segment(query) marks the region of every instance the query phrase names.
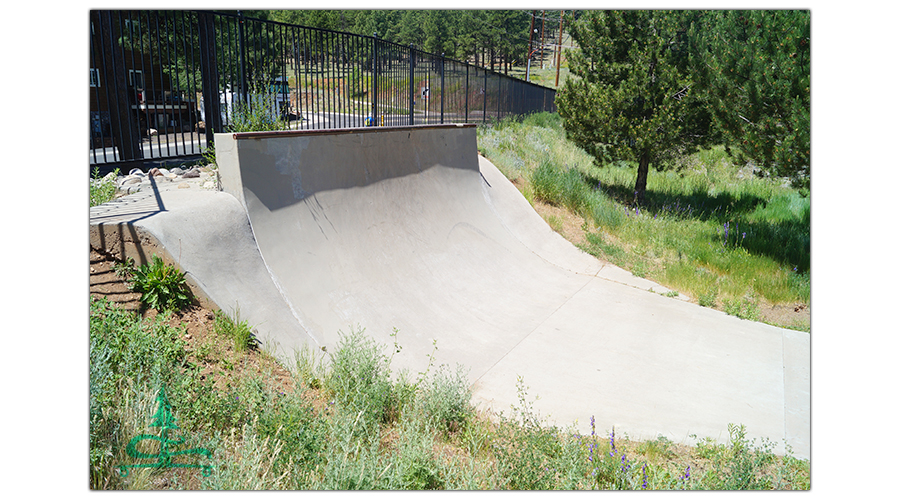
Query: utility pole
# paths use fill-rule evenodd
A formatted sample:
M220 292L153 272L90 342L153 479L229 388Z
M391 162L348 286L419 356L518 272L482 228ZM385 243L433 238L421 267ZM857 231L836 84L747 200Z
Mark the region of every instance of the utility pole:
M533 41L534 27L534 20L536 11L532 11L531 16L531 25L529 31L529 43L528 48L526 52L526 61L530 60Z
M555 86L558 87L559 85L559 78L561 59L562 44L563 22L564 11L561 11L560 15L559 34L559 41L557 46L556 77L556 81Z
M541 27L541 43L540 47L541 59L541 69L544 69L543 65L543 61L544 39L544 20L545 12L546 11L542 10Z

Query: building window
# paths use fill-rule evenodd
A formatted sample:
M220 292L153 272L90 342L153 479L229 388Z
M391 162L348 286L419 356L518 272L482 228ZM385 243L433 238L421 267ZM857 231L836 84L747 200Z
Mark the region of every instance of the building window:
M90 87L100 87L100 80L99 73L98 69L94 68L90 68Z
M144 87L143 72L140 70L129 70L129 85L136 88L143 89Z

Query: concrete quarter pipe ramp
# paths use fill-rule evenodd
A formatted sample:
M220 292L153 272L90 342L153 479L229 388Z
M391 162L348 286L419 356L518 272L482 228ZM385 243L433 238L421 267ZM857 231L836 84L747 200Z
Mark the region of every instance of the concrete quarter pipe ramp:
M809 335L742 320L709 309L647 291L647 283L578 251L548 228L520 194L491 164L477 155L475 126L427 126L314 132L216 134L216 148L223 188L245 208L258 250L275 287L302 333L294 341L279 335L282 350L298 348L305 342L331 347L356 324L386 347L395 328L402 350L393 365L421 371L436 339L438 363L467 366L477 403L505 412L517 401L516 381L521 376L543 417L563 427L577 421L583 430L593 414L600 430L614 427L634 438L651 439L661 434L680 443L691 434L724 439L728 422L746 424L749 437L767 437L778 445L789 444L797 456L809 457Z

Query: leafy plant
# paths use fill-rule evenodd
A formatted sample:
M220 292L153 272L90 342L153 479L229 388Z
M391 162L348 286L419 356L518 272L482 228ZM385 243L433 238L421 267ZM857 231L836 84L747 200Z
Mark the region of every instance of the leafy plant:
M134 291L142 294L141 301L143 307L155 309L159 311L174 310L180 310L188 306L191 302L190 292L184 279L185 273L177 270L174 266L166 264L157 255L153 255L150 263L142 265L133 271L130 281L130 288Z

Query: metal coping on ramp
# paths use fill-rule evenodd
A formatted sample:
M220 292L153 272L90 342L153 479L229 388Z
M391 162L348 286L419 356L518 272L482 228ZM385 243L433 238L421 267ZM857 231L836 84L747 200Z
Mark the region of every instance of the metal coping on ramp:
M389 126L354 128L324 129L306 130L288 130L253 132L243 132L233 133L232 137L237 140L248 139L281 138L325 135L329 136L347 134L372 133L379 133L409 130L442 129L475 128L477 125L473 123L464 123L462 124L429 124L406 126Z

